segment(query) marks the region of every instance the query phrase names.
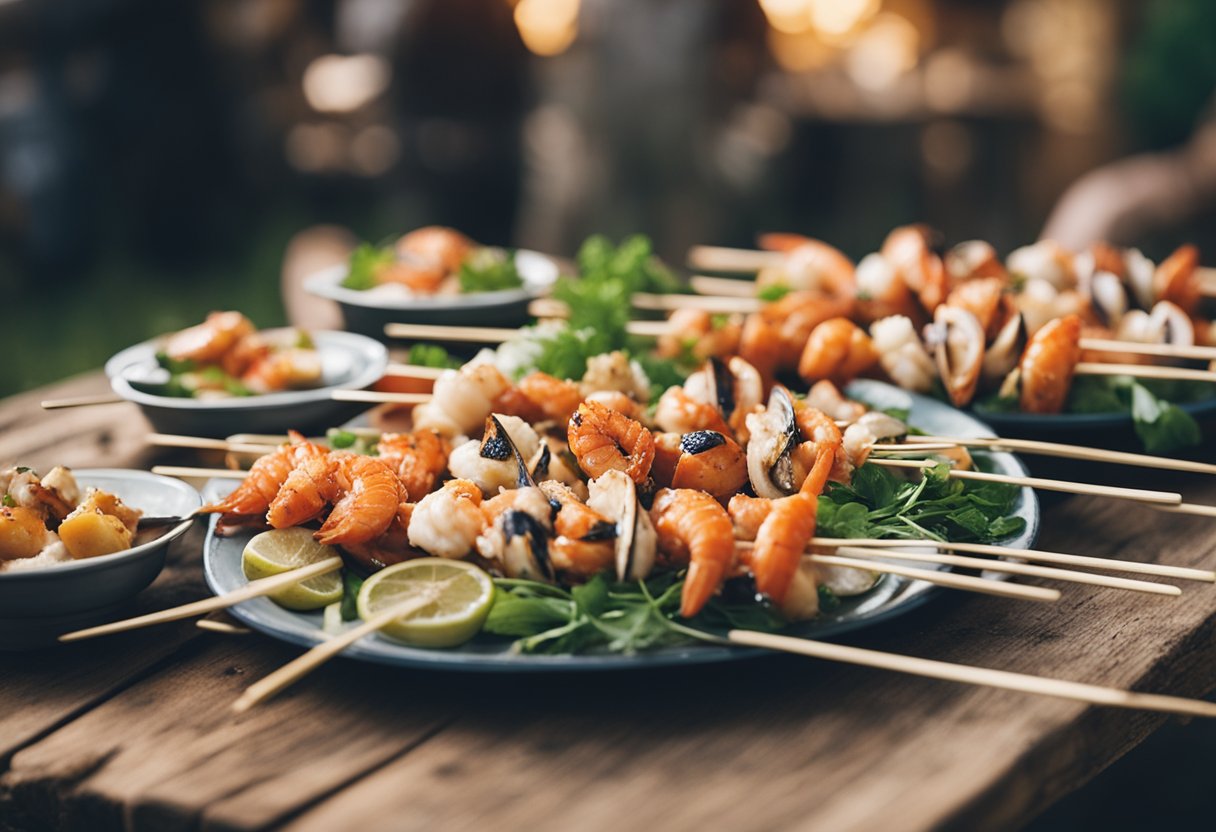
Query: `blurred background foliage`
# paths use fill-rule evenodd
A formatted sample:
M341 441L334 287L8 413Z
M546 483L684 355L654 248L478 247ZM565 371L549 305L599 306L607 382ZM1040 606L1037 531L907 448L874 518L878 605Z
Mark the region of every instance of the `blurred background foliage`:
M677 264L693 242L748 245L760 229L798 230L834 242L855 257L868 252L895 224L922 219L940 228L951 241L983 236L1004 250L1036 238L1061 194L1085 172L1133 153L1178 148L1209 117L1216 80L1216 5L1205 0L1004 0L200 0L191 4L144 0L9 0L0 3L0 284L3 327L23 358L0 363L0 396L98 366L117 349L151 335L193 323L212 308L239 308L263 325L281 324L280 277L286 246L303 230L331 224L373 241L425 223L452 224L484 242L526 246L569 256L591 232L650 234L662 256ZM1212 243L1211 223L1201 218L1123 239L1158 257L1183 239Z

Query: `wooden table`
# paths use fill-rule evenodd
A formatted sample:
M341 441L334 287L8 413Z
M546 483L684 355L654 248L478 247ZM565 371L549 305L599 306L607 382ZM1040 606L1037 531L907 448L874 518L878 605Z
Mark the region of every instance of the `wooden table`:
M623 829L984 829L1017 827L1133 747L1164 722L1162 717L918 679L790 657L774 657L716 667L661 672L511 677L418 672L336 661L269 703L237 719L228 707L245 687L299 652L260 635L219 635L182 623L0 659L0 828L135 829ZM1216 688L1216 585L1188 584L1176 599L1070 586L1058 605L943 595L938 603L858 638L856 643L904 653L1125 687L1197 696ZM95 373L0 404L0 460L43 466L55 463L148 467L156 457L141 441L148 427L130 404L45 413L36 406L40 398L101 392L105 381ZM1042 548L1213 568L1216 521L1162 514L1127 503L1077 498L1045 508ZM153 610L206 595L200 569L202 524L172 552L168 568L135 606ZM1182 488L1192 501L1216 504L1216 480L1140 473L1138 484Z

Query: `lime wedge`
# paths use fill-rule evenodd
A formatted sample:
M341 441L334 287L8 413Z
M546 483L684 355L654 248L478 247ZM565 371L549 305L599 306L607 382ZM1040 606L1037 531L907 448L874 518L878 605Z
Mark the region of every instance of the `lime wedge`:
M494 585L489 575L474 565L461 561L439 558L422 558L391 566L369 577L363 584L357 599L357 608L361 618L368 620L379 613L417 598L431 598L429 603L412 613L394 620L379 632L389 637L415 646L434 647L453 647L470 639L479 631L493 603Z
M272 530L258 534L249 541L242 554L242 570L250 581L275 575L338 555L336 548L315 542L311 530L295 527ZM302 611L319 609L341 600L343 592L341 570L336 570L310 578L272 593L269 597L285 608Z

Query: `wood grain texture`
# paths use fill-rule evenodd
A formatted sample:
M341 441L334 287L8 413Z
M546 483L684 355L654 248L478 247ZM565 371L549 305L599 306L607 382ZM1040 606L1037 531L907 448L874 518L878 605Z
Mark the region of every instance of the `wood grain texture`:
M0 828L239 830L284 827L294 830L481 828L510 829L992 829L1015 828L1056 799L1081 785L1162 723L1161 717L979 689L790 657L764 658L722 667L572 676L516 677L410 672L338 660L277 699L238 719L227 710L241 690L300 651L255 635L241 638L205 633L184 622L34 654L0 654ZM1216 584L1188 584L1172 602L1099 588L1069 587L1055 606L951 596L856 639L857 644L909 654L1151 691L1200 696L1216 687ZM98 376L87 376L0 404L0 460L126 465L192 461L188 455L154 455L141 443L146 427L126 405L45 414L36 399L104 391ZM1206 568L1216 567L1216 522L1093 498L1066 498L1045 509L1042 548ZM140 609L157 609L203 596L198 528L175 549L163 577L139 599ZM1183 491L1189 501L1216 504L1216 483L1200 477L1095 467L1091 481Z

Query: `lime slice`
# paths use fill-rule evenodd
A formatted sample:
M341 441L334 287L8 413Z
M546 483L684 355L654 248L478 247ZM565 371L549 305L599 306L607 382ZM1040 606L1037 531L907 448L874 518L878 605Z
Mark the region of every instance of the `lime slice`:
M250 581L283 573L290 570L322 561L338 554L336 548L315 542L311 530L295 527L272 530L258 534L249 541L242 554L242 570ZM302 611L319 609L341 600L343 592L341 570L336 570L310 578L277 591L269 595L271 599L285 608Z
M415 646L434 647L453 647L470 639L479 631L493 603L494 585L489 575L474 565L460 561L438 558L422 558L391 566L369 577L362 586L357 599L357 608L361 618L368 620L378 614L416 598L431 600L419 609L393 621L380 631L386 636Z

